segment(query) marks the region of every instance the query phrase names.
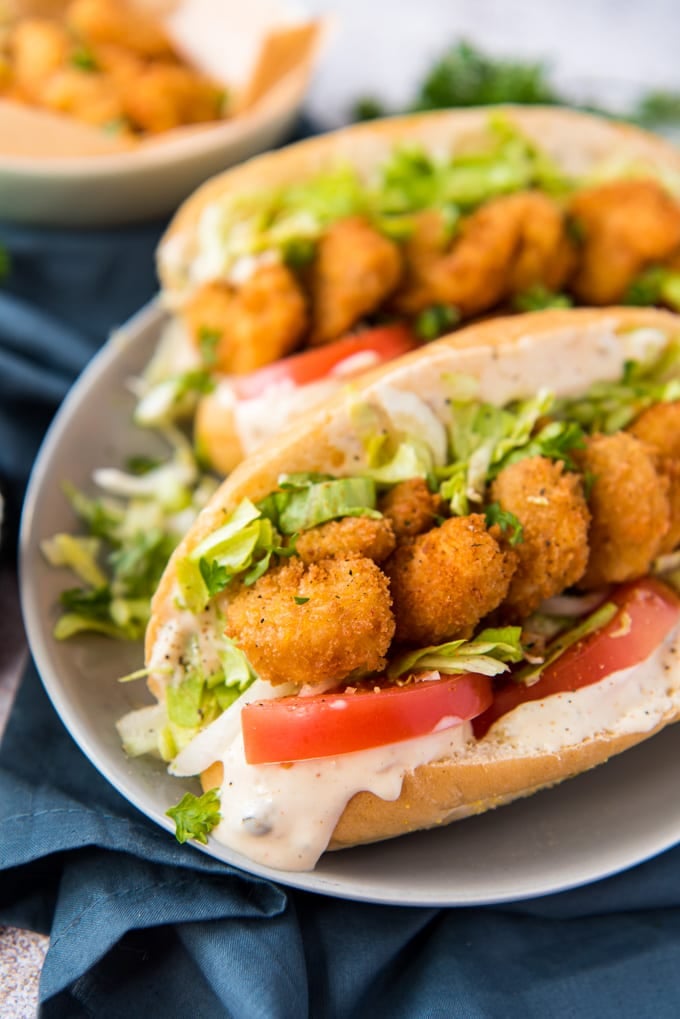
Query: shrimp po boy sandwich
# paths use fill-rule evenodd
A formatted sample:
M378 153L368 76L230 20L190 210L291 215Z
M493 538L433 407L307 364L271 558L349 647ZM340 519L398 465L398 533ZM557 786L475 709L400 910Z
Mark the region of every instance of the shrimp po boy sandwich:
M506 107L415 115L355 126L260 156L205 183L178 211L159 247L158 264L164 302L171 316L165 341L147 374L138 418L148 424L178 410L196 407L195 436L201 458L225 474L269 436L278 434L292 416L330 398L350 378L482 316L568 305L659 304L680 309L680 155L672 145L637 129L569 110ZM196 386L195 401L186 401L190 385Z
M460 330L363 376L259 449L224 482L173 555L156 594L146 642L147 681L158 703L124 717L119 726L127 751L160 753L176 776L201 776L203 795L188 794L172 811L179 838L217 839L249 859L280 869L311 869L323 851L381 840L482 812L574 776L653 735L680 716L678 549L680 542L680 318L653 308L550 311L493 319Z

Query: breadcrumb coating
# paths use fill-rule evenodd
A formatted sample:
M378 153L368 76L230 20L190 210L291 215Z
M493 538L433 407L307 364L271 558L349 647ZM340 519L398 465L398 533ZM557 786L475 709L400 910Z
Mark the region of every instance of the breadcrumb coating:
M642 412L628 429L630 433L653 448L658 456L657 470L668 479L668 494L671 520L669 530L661 545L660 553L670 553L680 544L680 402L657 404Z
M320 240L311 274L312 314L312 329L309 341L311 345L324 344L340 337L366 315L378 309L396 287L402 275L402 257L398 246L381 234L359 216L339 221L330 226Z
M587 568L579 586L585 589L593 589L612 583L620 583L644 576L658 553L669 530L670 520L667 479L657 473L654 452L643 442L625 431L610 435L595 435L587 441L587 449L573 453L580 469L593 482L588 501L591 517L589 532L589 556Z
M398 547L384 567L390 581L397 626L396 639L427 645L470 636L481 619L497 607L506 597L516 560L514 551L504 551L486 528L485 519L481 514L448 519L442 525Z
M239 289L218 281L205 284L196 291L184 309L184 316L190 336L199 348L206 335L217 338L214 353L216 370L228 374L246 374L289 354L295 349L307 325L305 299L297 282L288 269L280 263L260 267Z
M424 214L417 225L414 237L406 245L407 274L405 286L401 288L394 301L394 308L408 314L417 313L429 305L439 303L452 304L466 317L485 311L507 298L540 283L550 290L560 290L574 266L575 251L566 229L565 217L556 202L540 192L526 191L488 201L464 220L450 250L442 253L443 230L432 213Z
M628 288L638 274L648 266L664 261L680 246L680 206L659 182L649 178L629 178L610 182L578 192L570 202L569 212L581 238L578 268L570 283L570 288L581 303L598 306L617 303L623 299Z
M380 501L380 510L390 522L398 542L421 534L434 526L437 515L441 513L443 501L439 495L431 493L424 478L413 478L396 485L386 493Z
M385 657L396 630L387 578L373 561L364 557L326 559L307 566L298 558L265 574L251 587L242 586L226 606L226 632L244 652L253 667L262 678L272 683L324 684L343 680L356 671L379 672L385 665Z
M303 533L297 539L296 550L301 559L307 564L330 558L344 558L355 555L365 557L377 563L383 562L395 549L395 537L390 521L385 518L375 519L361 515L360 517L347 517L318 526Z
M521 620L533 613L543 600L558 594L578 581L585 571L588 558L588 530L590 516L584 495L581 477L577 474L564 472L562 463L538 456L521 460L502 470L490 488L491 502L498 502L503 509L514 514L522 525L522 540L514 546L518 562L503 607L503 613L513 620Z

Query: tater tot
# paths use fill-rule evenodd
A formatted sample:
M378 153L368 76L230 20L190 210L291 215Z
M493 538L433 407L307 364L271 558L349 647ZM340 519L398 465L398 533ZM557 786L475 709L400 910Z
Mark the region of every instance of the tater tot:
M680 402L658 404L649 408L639 415L627 431L653 448L659 457L657 468L667 479L669 486L668 493L671 520L669 530L661 545L660 553L672 552L680 543Z
M594 305L614 304L622 300L635 277L648 266L666 260L680 245L680 206L660 183L652 179L622 179L578 192L571 201L570 213L582 238L577 271L570 283L570 288L582 303Z
M300 560L295 560L266 574L251 587L242 587L226 606L227 633L245 653L259 675L273 684L292 682L304 684L340 683L356 670L374 672L382 670L395 627L387 578L371 559L355 557L331 559L305 566Z
M439 495L431 493L424 478L413 478L396 485L386 493L380 501L380 510L390 522L398 542L418 535L433 527L442 509L443 501Z
M146 14L137 7L122 0L74 0L67 6L66 21L75 33L89 44L112 44L124 47L144 57L169 57L173 55L172 46L158 19Z
M324 233L319 242L311 273L312 311L312 328L310 339L312 345L324 344L341 336L366 315L378 309L397 286L402 272L401 254L396 244L384 237L360 217L337 221Z
M516 516L522 525L522 540L514 546L517 557L517 568L512 578L507 596L503 604L503 612L508 618L519 621L529 616L543 600L558 594L578 581L585 571L588 558L588 528L590 516L584 496L581 477L573 473L563 472L563 464L541 457L530 457L513 464L501 471L490 488L490 500Z
M515 564L515 552L502 550L498 543L488 531L482 514L448 519L442 525L398 547L383 568L389 577L397 626L396 639L427 645L450 639L468 637L482 618L496 608L506 597Z
M597 435L588 440L586 450L574 453L580 468L592 482L588 503L591 514L589 533L589 555L587 568L579 586L585 589L594 589L610 583L618 583L644 576L658 553L669 530L670 518L667 480L657 473L654 453L645 443L624 431L611 435Z
M307 322L305 299L297 282L288 269L279 263L260 267L238 290L225 282L216 281L204 285L193 295L184 310L184 318L191 337L200 349L207 336L216 339L214 352L215 369L226 374L245 374L287 355L295 349L304 332Z
M377 563L383 562L395 549L395 536L390 522L386 518L374 519L363 515L329 522L302 533L297 539L296 550L303 562L309 563L325 559L358 555L368 558Z

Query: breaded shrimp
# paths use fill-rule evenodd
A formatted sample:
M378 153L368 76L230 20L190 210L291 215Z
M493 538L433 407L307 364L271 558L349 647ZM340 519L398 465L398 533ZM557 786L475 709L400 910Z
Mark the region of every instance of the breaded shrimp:
M297 559L266 574L251 587L242 587L226 606L227 633L245 653L259 675L273 684L292 682L303 684L339 683L356 670L374 672L382 669L395 629L388 580L372 560L361 557L327 559L307 566Z
M356 555L368 558L377 563L383 562L395 549L395 538L391 523L385 518L375 519L363 516L345 518L320 525L300 534L296 543L296 551L306 564L330 558L343 558Z
M378 232L359 216L335 222L321 237L311 272L312 318L311 345L320 345L338 338L366 315L378 309L397 286L402 272L402 258L398 246Z
M516 560L513 552L502 550L495 538L488 532L482 514L448 519L442 525L399 546L384 567L390 581L397 626L396 639L427 645L470 635L479 621L498 606L506 597Z
M680 206L660 184L652 179L622 179L578 192L571 201L569 211L572 219L582 237L577 270L570 283L570 289L581 302L593 305L613 304L623 299L629 286L640 272L648 266L666 260L680 245Z
M215 368L223 373L245 374L293 352L306 328L307 319L304 296L294 277L284 265L276 263L260 267L238 290L225 282L213 282L203 285L192 297L184 310L184 317L191 337L199 348L206 337L218 337L215 349Z
M521 621L530 615L544 599L554 596L577 582L585 571L588 558L587 536L590 516L584 496L581 477L573 473L564 473L562 464L539 456L520 460L501 471L490 488L490 500L516 516L522 525L522 540L514 546L518 561L502 611L510 619Z
M141 56L152 58L173 56L172 46L158 19L146 14L136 5L119 0L72 0L66 11L66 21L75 34L88 44L113 44L125 47Z
M390 521L398 542L425 532L435 525L437 515L442 511L443 501L439 495L431 493L424 478L413 478L396 485L386 493L380 501L379 508L386 518Z
M668 493L671 519L670 528L660 548L661 553L672 552L680 543L680 402L656 404L641 413L627 430L637 438L645 442L654 449L658 456L657 470L668 479L669 487Z
M573 267L574 251L567 233L563 213L554 201L542 193L529 191L495 199L484 204L464 221L450 251L440 254L441 237L433 219L423 220L420 233L406 250L408 286L399 290L394 302L395 309L408 314L416 313L435 303L453 304L465 318L486 311L503 300L540 283L550 290L560 290Z
M585 451L574 451L574 456L585 475L593 480L588 502L592 518L589 530L589 555L587 569L579 584L583 589L594 589L610 583L619 583L643 576L658 553L669 530L670 518L667 480L656 472L654 453L645 443L624 431L611 435L597 435L589 439Z
M405 314L414 314L435 303L431 278L432 268L441 261L450 245L450 233L442 213L434 208L412 215L413 228L411 234L403 243L404 273L397 291L391 303L395 310Z

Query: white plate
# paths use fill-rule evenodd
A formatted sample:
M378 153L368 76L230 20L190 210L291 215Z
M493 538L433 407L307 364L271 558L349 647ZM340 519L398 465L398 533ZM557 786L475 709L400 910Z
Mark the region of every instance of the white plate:
M377 845L324 855L314 872L295 875L258 866L213 841L205 849L210 855L246 870L299 888L357 900L415 905L468 905L496 903L560 891L600 879L654 856L680 840L680 727L673 727L590 773L500 810L435 831L420 833ZM92 468L120 464L132 453L158 453L158 441L131 425L132 399L125 390L125 381L144 365L156 341L164 315L153 305L139 314L93 361L67 399L49 433L34 468L25 507L21 538L21 579L23 608L30 644L47 692L68 730L92 763L129 801L170 832L172 825L163 812L193 785L169 777L160 761L125 758L113 724L123 713L143 703L143 683L119 684L116 679L141 665L141 648L92 637L59 644L52 637L59 591L69 582L65 573L49 568L40 555L39 542L56 531L73 529L75 521L60 488L65 479L89 489Z

